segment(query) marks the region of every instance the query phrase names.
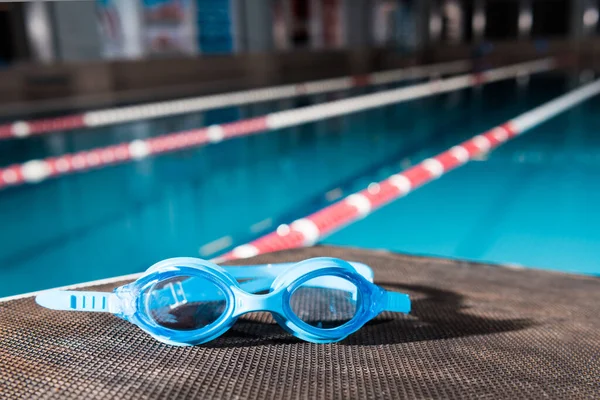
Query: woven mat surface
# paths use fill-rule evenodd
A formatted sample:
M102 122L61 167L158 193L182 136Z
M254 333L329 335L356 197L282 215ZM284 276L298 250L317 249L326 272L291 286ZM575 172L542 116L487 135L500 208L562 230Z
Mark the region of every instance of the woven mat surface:
M295 261L314 256L331 256L368 263L374 269L376 282L388 288L411 293L414 311L409 315L384 313L342 343L321 345L299 341L287 334L267 314L255 314L241 318L231 331L207 345L183 348L164 345L152 339L136 327L109 314L62 312L42 309L30 298L0 303L0 399L75 398L147 399L154 398L244 399L485 398L556 398L585 399L600 398L600 279L532 270L523 270L379 252L327 247L315 247L260 256L244 263ZM109 291L116 284L93 288Z

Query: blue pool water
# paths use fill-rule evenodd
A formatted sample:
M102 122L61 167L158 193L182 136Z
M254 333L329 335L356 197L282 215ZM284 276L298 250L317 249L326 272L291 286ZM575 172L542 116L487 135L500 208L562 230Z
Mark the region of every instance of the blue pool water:
M141 271L160 259L175 256L197 256L209 258L275 229L278 225L310 213L350 193L386 177L567 91L573 79L556 73L533 77L527 86L508 81L281 130L48 181L0 191L0 296ZM600 275L599 189L600 164L599 101L596 97L498 149L486 159L470 163L325 239L324 243L493 262ZM237 107L98 129L88 133L73 131L0 144L1 165L109 144L258 115L363 93L374 89L356 89L348 92Z

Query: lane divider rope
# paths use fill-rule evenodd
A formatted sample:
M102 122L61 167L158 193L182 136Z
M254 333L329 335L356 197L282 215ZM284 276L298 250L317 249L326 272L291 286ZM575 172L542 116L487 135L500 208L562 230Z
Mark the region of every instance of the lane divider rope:
M264 116L218 125L168 134L146 139L137 139L130 142L37 160L32 160L0 169L0 188L28 183L37 183L46 179L132 161L140 160L149 156L201 146L237 137L251 135L374 108L430 96L514 77L527 73L537 73L553 69L555 64L553 59L544 59L490 70L476 74L467 74L441 80L324 103L292 110L276 112ZM431 164L432 169L437 167Z
M255 255L310 245L345 226L363 218L379 208L402 197L421 186L432 181L469 161L478 155L489 151L537 126L555 116L600 93L600 80L574 90L488 131L472 138L434 157L425 160L413 167L401 173L393 175L382 181L370 184L368 188L347 197L306 217L300 219L283 228L280 226L276 231L261 237L247 244L239 246L216 260L224 261L251 257Z
M405 172L393 175L375 186L370 185L372 194L367 195L361 191L308 216L300 220L309 221L317 230L318 240L349 224L363 218L372 211L400 198L420 186L434 180L420 163ZM600 79L521 115L480 135L490 140L490 150L584 101L600 93ZM292 230L291 225L297 228L299 223L287 225L280 225L276 231L249 243L239 246L213 261L218 262L246 258L272 251L278 251L303 246L307 240L302 237L303 233ZM432 158L437 160L445 167L444 174L464 164L480 152L471 139ZM94 285L106 284L136 279L143 273L125 275L67 286L58 289L76 289ZM37 291L28 293L0 298L0 303L35 296L43 291ZM355 194L369 202L367 213L363 212L367 207L362 200L350 200ZM369 197L380 194L379 199ZM313 232L311 242L315 241Z
M24 138L29 136L89 127L97 127L138 120L170 116L219 108L294 97L304 95L317 94L371 85L377 85L414 79L466 72L472 68L472 61L464 60L384 71L364 75L343 77L256 89L220 94L112 108L58 117L26 121L18 121L8 124L0 125L0 140L15 138Z

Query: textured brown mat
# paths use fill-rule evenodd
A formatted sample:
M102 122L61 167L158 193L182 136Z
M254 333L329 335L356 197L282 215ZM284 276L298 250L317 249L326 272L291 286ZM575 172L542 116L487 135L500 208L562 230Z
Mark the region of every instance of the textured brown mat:
M600 398L600 279L531 270L520 270L359 250L319 247L261 256L252 262L281 262L326 255L364 262L373 266L377 283L411 293L414 312L410 316L383 314L341 344L317 345L299 341L285 333L265 314L241 319L229 333L207 345L190 348L171 347L155 341L131 324L105 314L56 312L38 307L31 298L0 303L0 399L60 398L116 398L120 399L173 398L261 399L266 398L335 398L339 399L382 398Z

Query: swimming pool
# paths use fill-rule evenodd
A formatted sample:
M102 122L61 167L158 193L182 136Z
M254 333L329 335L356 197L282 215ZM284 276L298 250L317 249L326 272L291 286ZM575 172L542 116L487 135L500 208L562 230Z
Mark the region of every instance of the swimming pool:
M279 225L305 215L376 180L387 176L567 91L574 78L556 73L533 76L527 85L511 80L266 133L120 165L0 191L0 229L1 296L141 271L160 259L175 256L197 256L209 258L270 231ZM473 162L325 239L327 243L512 264L600 275L598 219L596 208L600 191L595 186L600 169L599 140L594 135L600 124L594 113L600 103L596 97L491 153L487 159ZM93 133L67 132L0 144L3 164L165 133L173 130L235 120L375 90L362 88L335 93L236 107L96 129Z

